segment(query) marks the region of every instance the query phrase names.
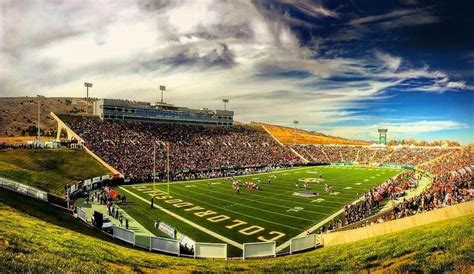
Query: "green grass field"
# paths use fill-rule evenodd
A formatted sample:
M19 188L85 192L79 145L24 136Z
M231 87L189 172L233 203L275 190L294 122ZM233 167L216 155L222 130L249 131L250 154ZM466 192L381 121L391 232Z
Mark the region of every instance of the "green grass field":
M76 183L81 180L103 175L110 172L98 162L82 150L56 149L37 149L35 150L20 150L0 151L0 176L11 179L24 184L36 187L43 190L62 196L64 193L64 185Z
M306 235L308 229L316 225L357 199L357 192L361 196L371 188L402 172L400 169L330 166L317 166L291 169L256 175L244 176L236 178L242 182L260 182L261 190L252 190L242 187L239 195L232 189L231 182L227 179L204 180L172 183L168 186L171 193L167 194L167 183L156 184L155 191L152 183L119 187L118 191L127 196L129 203L120 207L146 228L159 236L166 236L153 227L155 221L159 219L175 227L182 233L197 241L206 242L227 242L230 256L241 256L241 243L265 241L277 241L277 251L286 249L288 240L301 234ZM309 189L320 194L314 197L306 197L294 196L295 192L303 190L303 180L310 180ZM155 204L157 208L150 209L150 198L155 193ZM334 191L331 195L325 191L325 183L333 187ZM319 177L321 173L323 181L315 182ZM299 189L294 185L299 182Z
M300 254L272 259L238 261L232 260L227 261L200 260L181 258L151 253L122 246L107 238L100 232L89 229L70 216L43 203L12 192L0 190L0 273L55 273L76 272L84 273L113 272L152 272L161 271L169 273L186 272L262 272L271 273L294 272L357 272L361 271L416 272L424 272L437 273L446 271L458 273L472 273L474 263L473 258L474 236L473 215L452 219L399 232L339 246L327 247Z

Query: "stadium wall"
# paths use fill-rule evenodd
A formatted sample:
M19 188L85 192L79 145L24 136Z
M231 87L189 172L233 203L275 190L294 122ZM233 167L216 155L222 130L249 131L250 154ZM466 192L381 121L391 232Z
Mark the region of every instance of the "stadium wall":
M474 201L469 201L463 203L443 208L404 218L386 222L352 230L335 232L321 235L321 244L324 246L332 246L352 242L383 235L408 229L427 224L458 217L474 214Z
M52 112L51 111L51 116L56 120L57 124L57 130L58 134L57 138L58 140L60 134L63 129L66 130L67 134L67 140L71 140L73 136L76 140L83 144L84 140L65 124L57 115ZM104 161L98 156L86 147L82 146L85 150L85 151L109 170L114 174L118 174L122 175L121 173Z

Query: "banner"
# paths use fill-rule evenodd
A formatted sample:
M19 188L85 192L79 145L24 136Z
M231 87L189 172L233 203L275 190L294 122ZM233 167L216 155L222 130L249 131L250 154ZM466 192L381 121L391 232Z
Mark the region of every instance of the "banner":
M160 222L158 226L158 229L163 232L167 235L173 239L175 239L175 228L163 222Z

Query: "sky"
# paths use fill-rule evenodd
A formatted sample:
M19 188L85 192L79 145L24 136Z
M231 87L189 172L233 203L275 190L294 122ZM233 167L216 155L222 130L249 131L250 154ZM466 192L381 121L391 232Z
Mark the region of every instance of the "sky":
M152 102L160 99L159 85L166 85L165 101L176 105L197 108L223 109L222 98L230 99L227 108L235 111L235 119L243 122L258 121L289 126L297 119L299 128L355 139L377 140L377 127L388 128L388 139L458 140L463 144L474 143L474 1L368 0L337 1L299 0L248 1L244 0L121 0L117 1L87 0L52 0L48 1L0 0L0 96L34 96L38 94L54 97L85 97L84 81L92 82L91 96L101 98L118 98Z

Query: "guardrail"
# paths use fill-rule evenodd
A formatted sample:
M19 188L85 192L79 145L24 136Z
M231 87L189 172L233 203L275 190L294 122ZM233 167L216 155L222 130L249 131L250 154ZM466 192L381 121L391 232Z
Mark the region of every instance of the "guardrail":
M217 243L195 242L192 254L185 254L181 253L181 246L178 240L161 237L149 236L149 247L137 245L137 236L134 231L115 226L112 226L113 232L110 236L135 246L136 247L145 249L149 251L155 251L180 256L199 258L224 259L228 259L228 245L223 243ZM243 256L237 258L242 259L266 257L274 257L285 254L276 254L276 242L253 242L243 244ZM291 239L290 244L290 255L294 252L306 250L319 246L318 235L312 234L307 236ZM87 212L79 207L76 208L78 218L90 226L87 216Z
M36 199L42 200L43 201L48 202L48 193L46 192L33 187L18 183L12 180L1 177L0 178L0 187L22 194L27 195Z
M119 239L123 241L132 244L134 247L136 242L135 237L135 232L131 230L130 230L115 226L112 226L113 232L113 237Z

